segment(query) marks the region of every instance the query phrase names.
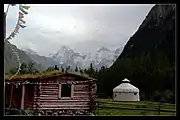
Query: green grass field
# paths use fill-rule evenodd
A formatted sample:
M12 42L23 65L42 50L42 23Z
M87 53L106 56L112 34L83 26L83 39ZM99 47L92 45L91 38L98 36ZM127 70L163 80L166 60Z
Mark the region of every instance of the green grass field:
M158 115L158 107L160 104L160 110L168 110L175 111L175 105L163 104L164 103L152 102L147 101L131 102L115 102L111 99L102 99L98 98L97 101L101 102L105 102L98 105L101 107L113 107L118 108L120 109L99 108L99 112L98 113L98 109L94 110L94 114L99 115L108 115L119 116L136 115L141 116L148 115ZM174 112L160 112L160 115L173 116L177 114ZM127 110L129 109L138 109L136 110ZM155 110L156 111L151 111L151 109ZM124 108L129 108L127 109L122 109ZM149 110L144 110L144 109L148 109ZM143 110L140 110L141 109Z

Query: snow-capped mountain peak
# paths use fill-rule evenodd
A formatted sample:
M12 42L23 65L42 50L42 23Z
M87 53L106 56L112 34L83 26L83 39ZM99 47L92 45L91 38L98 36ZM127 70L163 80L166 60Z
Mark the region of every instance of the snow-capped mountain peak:
M113 64L114 60L119 56L121 51L120 50L112 51L104 47L101 47L101 48L97 50L95 54L89 53L79 53L66 46L61 46L56 53L52 54L50 54L50 57L54 59L55 61L59 63L63 66L65 66L70 65L72 69L75 69L76 65L77 66L84 69L84 68L88 68L90 65L92 63L94 67L98 69L102 67L103 66L108 66L108 67Z
M62 51L60 50L65 51L74 51L72 49L64 45L61 47L60 48L58 51Z
M101 48L96 51L98 52L110 52L110 50L104 47L101 47Z

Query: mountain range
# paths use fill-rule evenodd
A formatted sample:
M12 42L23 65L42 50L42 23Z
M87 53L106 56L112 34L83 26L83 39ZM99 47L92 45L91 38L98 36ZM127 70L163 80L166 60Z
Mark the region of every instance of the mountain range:
M103 66L105 66L110 67L120 54L121 53L121 49L117 48L119 49L114 50L110 50L104 47L99 48L94 54L90 53L79 53L66 46L61 46L59 50L58 51L54 53L49 55L49 57L56 61L58 63L62 66L64 66L64 67L69 65L73 69L77 68L76 67L76 66L82 69L88 68L92 62L93 67L97 69L99 69Z
M15 67L18 67L18 61L17 56L13 53L12 49L13 49L18 53L20 60L21 64L23 61L24 63L35 62L37 67L39 70L46 69L49 67L57 65L64 68L68 66L70 66L73 71L76 67L76 66L80 69L84 69L89 67L91 63L95 69L99 69L103 66L110 67L116 59L120 54L122 50L123 49L118 48L115 50L110 50L104 47L99 48L96 52L95 54L89 53L79 53L73 50L67 46L60 46L60 47L56 52L51 54L48 56L43 56L39 55L36 51L33 50L28 48L20 49L10 43L11 42L6 41L5 44L5 56L4 54L5 70L6 72Z

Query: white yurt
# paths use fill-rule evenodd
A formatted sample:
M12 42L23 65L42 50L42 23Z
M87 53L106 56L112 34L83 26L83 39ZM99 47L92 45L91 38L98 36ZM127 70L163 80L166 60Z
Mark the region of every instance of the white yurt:
M140 101L139 94L139 89L136 87L132 85L131 85L129 80L125 78L126 79L122 80L122 83L118 86L113 89L113 100L116 101Z

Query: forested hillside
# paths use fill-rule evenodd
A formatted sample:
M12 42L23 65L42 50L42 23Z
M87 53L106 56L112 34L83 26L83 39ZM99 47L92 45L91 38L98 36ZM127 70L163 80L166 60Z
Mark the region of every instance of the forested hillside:
M111 96L113 88L120 84L124 78L128 78L133 85L137 86L140 90L141 100L146 99L150 99L155 101L170 102L175 103L175 97L174 99L175 93L175 5L155 5L151 10L137 31L128 41L124 48L123 52L115 62L109 69L102 67L102 69L94 75L98 80L98 93L104 93L108 96Z
M7 73L11 72L9 71L18 67L18 60L16 55L13 51L13 49L17 52L20 59L20 63L24 63L28 64L29 63L33 63L31 62L35 63L37 69L41 69L43 67L37 64L23 51L19 49L14 45L12 45L9 41L5 41L4 46L4 67L5 67L4 69L6 73Z

